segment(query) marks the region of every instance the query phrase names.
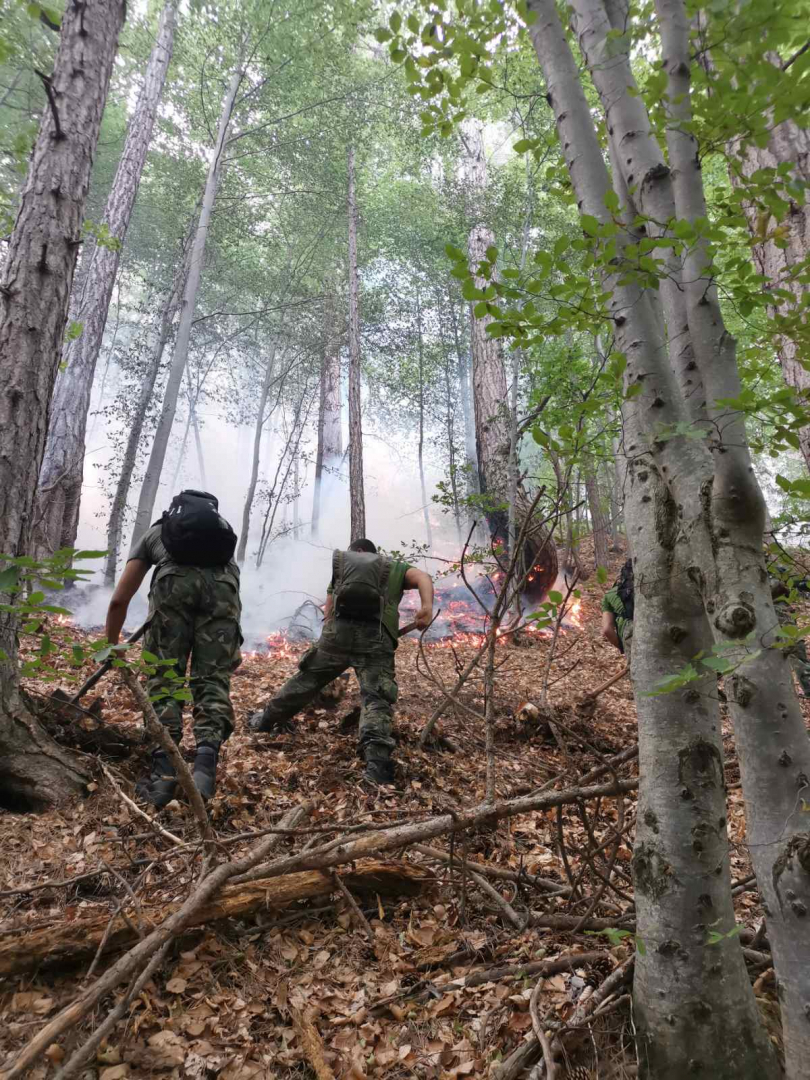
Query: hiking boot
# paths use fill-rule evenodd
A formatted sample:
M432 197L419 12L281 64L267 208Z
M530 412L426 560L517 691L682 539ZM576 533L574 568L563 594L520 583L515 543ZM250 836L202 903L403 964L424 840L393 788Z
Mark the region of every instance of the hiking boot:
M153 751L149 774L136 784L136 793L139 797L155 806L156 809L164 809L174 798L177 780L174 765L166 752L162 749Z
M209 801L214 795L216 788L216 772L219 748L213 744L201 743L197 748L193 769L193 780L204 801Z
M292 721L288 719L283 720L272 716L268 717L264 711L259 711L252 714L248 721L248 726L250 731L255 734L267 733L290 732L294 731L294 725Z
M364 774L364 779L371 784L378 786L394 784L394 764L387 748L369 747L365 752L366 766Z

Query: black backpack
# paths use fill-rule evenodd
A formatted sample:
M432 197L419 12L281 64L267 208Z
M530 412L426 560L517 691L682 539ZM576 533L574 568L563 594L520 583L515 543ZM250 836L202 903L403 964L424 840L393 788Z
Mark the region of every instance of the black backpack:
M629 558L625 563L616 582L615 587L619 598L624 608L624 617L632 621L634 617L634 575L632 562Z
M391 566L390 560L372 553L337 550L333 551L333 569L332 586L335 617L373 622L382 620L387 599L388 585Z
M172 560L178 564L205 567L224 566L232 559L238 538L231 526L218 512L218 500L210 493L193 490L185 490L172 499L169 510L164 513L161 520L161 540Z

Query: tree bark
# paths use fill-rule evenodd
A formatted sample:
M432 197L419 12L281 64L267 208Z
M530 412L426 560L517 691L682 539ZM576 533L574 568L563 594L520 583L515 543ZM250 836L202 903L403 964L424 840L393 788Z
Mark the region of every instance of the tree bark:
M111 298L119 266L121 253L143 171L172 50L176 19L177 0L168 0L161 14L157 37L152 50L135 110L129 124L125 143L102 219L117 246L94 245L90 264L82 284L81 297L74 298L71 317L83 327L80 336L65 348L64 370L58 382L52 405L48 438L39 480L35 549L39 555L50 555L60 548L73 546L77 535L84 466L86 428L97 361L101 348Z
M472 379L477 458L481 498L491 538L508 548L509 523L508 518L509 492L510 429L509 396L503 354L499 340L488 336L487 329L493 318L487 314L477 317L471 304ZM491 282L477 272L480 263L486 259L486 251L496 241L493 232L483 220L481 204L487 181L487 169L481 128L475 127L468 140L470 152L470 179L474 192L475 213L478 219L471 229L468 242L468 252L477 289L486 289ZM522 560L525 567L534 564L533 580L528 592L539 598L547 594L557 577L556 552L545 529L538 527L528 533ZM522 485L518 484L516 500L518 506L516 532L526 512L527 497ZM523 571L519 568L517 578L523 578Z
M170 337L173 324L184 288L189 269L194 227L192 223L192 231L186 236L180 258L177 263L171 288L161 305L156 343L151 360L144 375L133 414L115 493L112 501L107 533L107 552L104 575L105 584L112 586L116 576L128 498L140 446L144 425L153 396L165 349Z
M475 422L471 397L470 371L471 367L470 358L462 347L458 315L451 288L447 285L448 305L453 333L457 365L457 374L464 426L465 462L468 474L467 485L470 494L480 494L475 431Z
M318 536L323 485L323 474L325 469L328 476L338 465L343 455L341 409L340 331L338 325L335 285L333 280L327 283L327 294L324 304L323 346L320 385L317 450L316 455L311 531L313 538Z
M348 257L349 279L349 344L350 352L349 375L349 456L351 523L351 541L361 538L366 536L362 432L360 330L359 315L359 291L357 249L357 207L356 200L354 147L350 146L348 152Z
M253 447L250 478L243 508L241 528L236 558L240 566L245 562L252 509L258 479L261 451L261 442L265 423L268 419L265 414L268 399L275 371L275 364L277 349L277 340L273 339L268 352L254 429Z
M9 237L0 293L0 552L17 557L31 553L36 487L45 447L51 397L60 361L70 295L91 172L119 34L125 16L124 0L90 0L82 5L69 5L62 18L60 41L52 74L47 82L49 100L34 147L13 231ZM15 810L38 808L76 793L88 779L81 762L50 739L25 706L19 692L17 622L12 614L2 613L0 625L0 802Z
M244 75L240 62L232 74L221 112L217 136L208 170L199 219L192 247L189 270L185 284L176 339L161 412L141 490L132 540L138 540L151 523L156 498L175 415L178 397L188 356L189 345L204 261L206 244L214 205L222 176L224 147L238 92Z
M749 203L743 205L752 236L761 240L753 246L753 258L759 273L768 279L773 289L786 289L793 293L795 301L782 300L771 308L771 314L785 318L794 318L806 292L806 285L797 275L810 254L810 208L807 193L803 202L792 202L787 217L777 234L770 221L764 220L759 209ZM732 183L740 184L738 171L747 179L759 169L773 169L788 162L791 166L791 179L803 186L806 194L810 189L810 133L789 119L775 127L766 147L749 144L730 171ZM810 397L810 372L803 366L801 342L794 336L784 335L777 339L777 350L785 382L792 387L806 400ZM810 425L798 429L799 440L806 467L810 470Z
M588 459L585 464L583 472L594 543L595 566L600 567L607 567L609 560L609 537L610 527L605 515L598 484L595 466L592 459Z
M640 760L640 810L634 856L639 936L645 948L638 953L635 992L642 1074L660 1080L676 1080L700 1068L716 1077L776 1077L779 1069L759 1019L738 946L730 935L708 949L708 924L716 921L719 932L730 933L734 924L730 892L719 720L714 699L691 690L652 697L637 694ZM635 627L631 669L634 683L642 691L678 669L709 639L707 622L685 571L696 553L684 550L678 526L685 496L673 497L667 476L688 477L698 498L705 473L705 451L692 440L672 441L657 451L666 460L660 467L648 443L655 415L666 424L692 415L691 391L667 355L659 308L630 277L622 280L618 271L625 241L620 233L617 257L605 279L619 347L628 358L626 381L642 385L642 393L624 405L624 427L631 461L626 512L636 574ZM547 81L548 93L580 211L606 222L605 198L611 187L577 68L552 0L530 0L529 8L539 16L529 32ZM591 50L594 27L602 27L603 42L610 27L599 0L575 0L580 43L600 95L606 66ZM625 101L635 104L626 84L610 98L613 147L633 128L622 111ZM645 154L628 136L621 163L614 159L614 170L621 173L632 153ZM648 179L637 172L623 179L641 190ZM650 127L636 116L635 135L641 138Z
M423 514L426 532L427 553L431 555L433 548L433 543L424 467L424 349L421 296L417 285L416 297L419 394L418 455L418 464Z

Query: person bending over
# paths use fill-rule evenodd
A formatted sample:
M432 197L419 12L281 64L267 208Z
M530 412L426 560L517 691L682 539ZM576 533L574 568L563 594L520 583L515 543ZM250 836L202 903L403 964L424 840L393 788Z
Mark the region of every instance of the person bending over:
M421 605L415 619L417 628L426 628L432 620L434 591L431 576L402 561L382 557L369 539L357 539L346 550L333 551L331 580L324 610L324 623L320 639L301 658L298 672L282 686L263 711L251 716L249 728L259 734L285 727L294 715L310 703L321 689L349 668L354 668L360 684L362 708L359 729L359 749L366 763L365 777L374 784L392 783L394 766L390 755L395 744L391 734L393 706L398 696L395 667L399 622L398 608L405 590L419 589Z

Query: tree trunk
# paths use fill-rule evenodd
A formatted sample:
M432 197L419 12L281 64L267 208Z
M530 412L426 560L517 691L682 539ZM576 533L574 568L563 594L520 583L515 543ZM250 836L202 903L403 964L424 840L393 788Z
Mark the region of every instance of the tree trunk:
M487 327L493 321L490 315L477 316L471 304L472 379L477 457L481 497L491 538L508 548L508 522L510 431L509 395L502 349L498 340L488 336ZM539 598L545 595L557 578L557 561L554 546L545 530L540 527L529 530L522 560L522 567L534 566L532 586L526 591ZM488 248L494 245L494 234L484 222L479 220L472 228L468 242L468 252L477 289L486 289L491 283L477 272ZM481 129L476 127L470 136L470 175L476 203L480 203L487 183L485 154ZM518 526L526 510L527 499L521 484L517 484ZM481 214L480 206L476 206L477 216ZM518 578L524 575L519 567Z
M453 333L457 365L457 374L464 425L466 466L468 474L467 486L471 495L480 493L475 431L475 422L471 397L470 370L471 366L470 358L462 347L458 316L451 288L448 284L447 292L448 298L448 307Z
M609 524L605 516L597 480L597 476L593 460L589 459L585 464L583 472L594 543L595 566L600 567L607 567L609 560Z
M335 301L334 281L328 281L324 306L323 347L320 384L318 430L311 530L313 538L318 536L322 494L324 469L329 474L339 463L343 455L341 413L340 333L337 321L337 309Z
M151 523L156 498L175 415L179 392L188 356L189 344L204 260L206 243L214 205L222 176L224 147L243 73L241 63L232 75L221 113L217 137L208 170L199 219L191 252L189 272L186 278L176 339L161 412L141 490L132 540L138 540Z
M418 355L419 405L418 464L423 514L426 532L427 555L432 554L433 547L432 532L425 478L424 465L424 349L421 298L418 286L416 292Z
M258 479L261 451L261 442L265 423L268 419L265 413L274 374L277 349L277 342L274 338L271 343L266 363L254 429L253 448L250 479L243 508L242 520L236 558L240 566L244 563L249 534L252 509Z
M712 695L690 690L652 697L637 693L640 757L640 809L634 856L638 917L637 934L643 945L636 958L635 996L639 1030L642 1076L674 1080L701 1070L717 1078L776 1078L779 1066L762 1028L733 929L719 720ZM682 557L690 564L695 552L678 552L684 493L674 498L663 478L675 471L688 477L699 500L705 451L689 439L648 446L653 416L666 424L692 414L682 373L667 362L659 309L629 275L622 280L619 266L626 240L619 231L618 251L603 284L616 322L617 347L627 355L627 384L642 386L642 393L624 404L624 431L632 457L626 513L636 575L632 676L639 692L682 667L709 636L688 576L678 567ZM610 184L587 100L553 0L530 0L529 7L538 17L529 31L547 82L548 94L580 211L606 222L605 200ZM607 66L589 50L595 26L607 41L606 18L599 0L575 0L584 56L599 91ZM618 116L625 101L635 102L625 84L610 97L613 146L623 141L618 129L630 131L626 116ZM715 924L724 937L708 950L708 924ZM634 144L629 141L613 168L621 172ZM645 186L646 174L635 172L637 191ZM641 124L634 133L640 137L650 128ZM626 77L620 69L611 71L615 79ZM667 459L660 468L655 454Z
M170 291L166 296L161 307L157 338L152 358L143 378L131 422L107 529L107 552L104 575L105 584L112 586L115 580L129 493L147 414L152 400L165 349L170 337L172 326L185 285L192 248L192 231L186 236Z
M349 293L349 343L350 353L349 376L349 458L351 525L351 541L364 537L366 533L363 460L361 396L361 373L358 266L357 257L357 207L356 202L354 148L350 145L348 153L348 233Z
M89 0L81 5L69 5L62 17L60 40L52 75L48 80L49 107L45 111L32 155L13 231L9 237L0 292L0 552L16 557L30 554L37 481L44 453L50 403L59 364L90 176L119 35L125 12L124 0ZM87 779L82 763L49 739L21 700L18 681L17 619L3 612L0 621L0 802L16 810L52 803L79 790Z
M804 188L805 197L803 202L792 202L786 220L781 223L778 234L770 220L764 220L759 207L746 203L744 208L752 236L761 240L753 246L753 258L758 271L770 281L773 289L788 289L796 300L783 300L771 309L772 315L795 319L807 290L806 283L796 274L810 255L810 207L807 194L810 189L810 133L789 119L773 128L767 146L761 148L750 142L730 170L732 183L740 184L737 168L744 178L748 178L759 169L775 169L786 162L792 166L790 178ZM807 400L810 395L810 373L803 364L802 343L797 337L785 335L777 339L777 350L785 382ZM806 467L810 470L810 425L798 429L799 440Z
M58 382L52 405L48 437L39 480L35 550L40 555L49 555L61 548L74 546L77 534L84 467L86 427L97 360L100 352L111 298L119 266L121 253L144 167L173 46L177 0L168 0L162 12L158 32L135 109L129 124L125 143L105 209L103 222L116 242L116 247L95 245L83 285L81 298L74 298L70 317L82 326L81 335L66 347L62 374Z

